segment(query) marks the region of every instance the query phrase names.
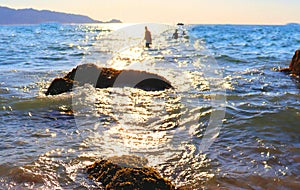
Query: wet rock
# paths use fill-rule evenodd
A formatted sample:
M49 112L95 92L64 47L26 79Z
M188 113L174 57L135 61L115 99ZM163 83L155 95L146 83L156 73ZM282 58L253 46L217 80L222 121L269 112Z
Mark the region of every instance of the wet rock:
M90 178L98 182L101 182L105 189L121 189L152 190L170 190L175 189L175 186L168 180L160 176L160 175L155 169L148 167L135 168L118 165L113 162L109 160L100 160L91 165L87 167L87 171L89 178ZM136 163L142 163L146 160L140 160L140 158L127 156L127 157L121 156L123 157L117 158L118 157L112 158L118 160L122 162L122 163L126 165L130 165L136 161ZM129 159L128 161L123 161Z
M54 79L47 91L46 94L47 95L54 95L59 94L65 92L71 91L71 90L73 87L73 83L74 81L67 78L58 78Z
M300 76L300 50L297 50L294 55L290 63L289 68L290 69L292 74L295 75Z
M296 76L300 76L300 50L296 50L296 51L290 63L289 68L280 69L281 72L284 72L289 73Z
M158 91L173 88L169 81L167 81L164 77L151 73L145 71L127 70L118 70L110 68L105 68L99 67L94 64L84 64L78 66L68 73L67 75L62 78L58 78L54 79L50 86L45 94L48 95L55 95L71 91L75 84L79 86L82 86L87 83L92 85L96 88L123 87L125 86L137 88L147 91Z

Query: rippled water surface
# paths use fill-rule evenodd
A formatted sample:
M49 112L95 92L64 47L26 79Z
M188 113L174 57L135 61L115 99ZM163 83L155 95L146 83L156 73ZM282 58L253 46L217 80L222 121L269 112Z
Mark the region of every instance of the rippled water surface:
M166 31L158 34L154 28L149 27L154 38L152 50L144 49L142 38L144 25L142 25L141 32L134 37L127 37L126 30L117 30L126 25L72 25L44 24L29 26L0 26L0 189L96 189L102 186L87 178L85 167L96 159L127 155L133 155L145 158L148 166L153 166L165 177L169 178L176 186L191 189L300 189L300 130L299 126L300 110L299 80L275 71L279 67L287 67L295 50L300 48L300 27L296 25L274 26L212 25L195 25L180 28L180 35L184 28L190 38L182 37L177 40L170 39L174 28L165 26ZM156 92L148 92L128 87L120 87L104 89L96 89L89 85L77 88L71 93L45 97L44 93L53 78L63 76L77 65L94 61L99 66L116 68L141 70L159 74L172 83L174 89ZM224 124L219 129L216 119ZM138 28L133 27L134 31L139 32Z

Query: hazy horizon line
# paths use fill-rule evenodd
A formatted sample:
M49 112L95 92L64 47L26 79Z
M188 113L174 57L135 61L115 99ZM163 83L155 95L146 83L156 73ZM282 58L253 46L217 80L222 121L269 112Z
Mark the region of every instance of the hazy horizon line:
M279 26L284 25L295 24L300 25L300 22L294 21L287 22L283 23L275 23L277 22L271 23L258 23L260 22L254 23L253 22L237 23L233 22L223 23L214 22L206 23L201 22L197 23L193 22L193 23L179 21L175 23L167 22L158 22L160 21L155 22L151 21L137 22L127 22L126 20L122 20L122 18L118 18L112 17L110 20L116 19L121 21L123 25L124 24L132 24L151 23L157 23L173 25L179 23L183 23L187 25L267 25L271 26L271 25L275 26L277 25ZM86 14L63 11L60 11L48 9L44 9L35 8L31 7L17 8L6 6L4 6L0 5L0 7L2 7L17 10L27 9L31 9L39 11L50 11L60 13L72 14L76 15L87 16L94 20L98 20L98 19ZM94 23L95 25L96 24L98 23ZM87 23L85 24L89 24L89 23Z

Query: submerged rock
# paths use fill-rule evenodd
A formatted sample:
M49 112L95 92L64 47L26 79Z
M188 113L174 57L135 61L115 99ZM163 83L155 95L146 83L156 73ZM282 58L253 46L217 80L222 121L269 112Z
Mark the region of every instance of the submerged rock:
M280 69L281 72L286 72L296 76L300 76L300 50L296 50L294 55L290 63L289 68Z
M87 83L92 85L96 88L123 87L126 86L130 87L137 88L148 91L158 91L173 88L169 81L167 81L164 77L151 73L145 71L127 70L118 70L110 68L105 68L99 67L94 64L84 64L78 66L71 71L65 76L62 78L58 78L54 79L50 86L45 94L48 95L55 95L71 91L74 85L82 86Z
M105 189L121 189L152 190L172 190L176 187L168 180L160 176L160 175L155 169L148 167L135 168L123 166L118 165L109 160L100 160L89 166L87 168L88 177L98 182L101 182ZM142 163L146 161L137 157L132 157L128 156L126 157L122 156L119 160L123 160L122 163L126 163L126 165L131 164L124 161L130 158L128 162L136 161L137 163L141 162Z

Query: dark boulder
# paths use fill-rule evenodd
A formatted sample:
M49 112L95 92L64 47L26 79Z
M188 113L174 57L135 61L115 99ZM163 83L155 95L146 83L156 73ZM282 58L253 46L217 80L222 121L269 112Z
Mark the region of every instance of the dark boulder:
M286 72L291 74L295 76L300 76L300 50L296 50L296 51L290 63L289 68L280 69L281 72Z
M295 75L300 76L300 50L297 50L294 55L290 63L289 68L291 70L291 74Z
M98 182L101 182L105 189L121 189L152 190L172 190L176 187L168 180L160 176L160 175L155 169L148 167L134 168L130 167L126 167L115 164L108 160L100 160L89 166L87 168L88 177Z
M73 87L73 83L74 81L67 78L55 78L52 82L48 89L46 93L46 95L54 95L59 94L65 92L71 91Z
M62 78L57 78L53 80L46 93L46 95L55 95L71 91L75 84L81 86L87 83L92 85L96 88L122 87L126 86L130 87L137 88L147 91L158 91L173 88L169 82L164 77L151 73L145 71L127 70L118 70L110 68L105 68L99 67L93 64L84 64L78 66Z

